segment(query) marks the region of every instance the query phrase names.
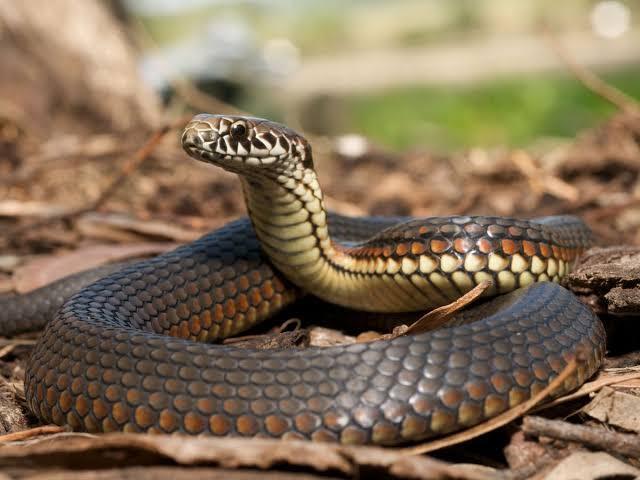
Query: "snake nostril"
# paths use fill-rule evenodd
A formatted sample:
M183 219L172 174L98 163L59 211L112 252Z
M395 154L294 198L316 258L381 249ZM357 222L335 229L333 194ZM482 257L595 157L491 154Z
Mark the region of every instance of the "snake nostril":
M202 146L203 140L199 132L192 128L187 127L184 132L182 136L182 143L184 147L195 146Z

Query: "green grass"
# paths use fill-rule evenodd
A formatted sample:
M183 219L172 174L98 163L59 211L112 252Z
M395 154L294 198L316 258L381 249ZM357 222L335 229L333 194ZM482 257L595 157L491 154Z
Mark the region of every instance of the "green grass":
M480 145L485 146L500 145L525 146L541 136L571 137L581 130L598 123L616 110L609 103L584 88L572 78L558 74L505 79L471 87L414 87L344 98L352 129L392 148L403 148L419 145L434 149L448 150ZM635 98L640 98L640 69L629 69L603 76L611 83Z

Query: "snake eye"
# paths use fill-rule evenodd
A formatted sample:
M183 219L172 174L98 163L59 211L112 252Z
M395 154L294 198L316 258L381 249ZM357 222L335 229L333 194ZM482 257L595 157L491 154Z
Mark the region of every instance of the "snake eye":
M237 122L233 124L232 124L230 128L230 133L232 137L237 138L241 138L245 136L247 131L246 126L243 122Z

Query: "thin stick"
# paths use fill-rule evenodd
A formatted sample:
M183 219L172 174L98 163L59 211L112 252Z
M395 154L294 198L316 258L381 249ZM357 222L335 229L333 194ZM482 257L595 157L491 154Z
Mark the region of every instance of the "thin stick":
M553 420L535 416L528 416L523 419L522 429L527 434L537 436L544 436L561 440L575 442L615 453L633 457L640 457L640 435L620 433L603 428L574 424L560 420Z
M37 427L29 429L11 433L0 435L0 443L10 442L15 441L21 441L38 436L48 434L60 433L66 431L66 429L62 427L54 425L44 425L46 426Z

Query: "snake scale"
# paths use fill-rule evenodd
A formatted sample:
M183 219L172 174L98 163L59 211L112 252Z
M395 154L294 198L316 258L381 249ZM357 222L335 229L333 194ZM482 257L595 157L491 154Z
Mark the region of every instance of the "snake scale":
M249 218L237 220L175 251L141 262L76 276L31 294L0 299L0 332L5 334L45 326L26 368L25 389L29 407L41 420L91 432L122 431L278 437L389 445L420 440L472 426L523 402L545 387L580 350L588 356L557 394L574 389L597 370L604 354L605 341L602 323L568 291L556 284L591 241L590 230L577 218L565 216L528 220L479 216L460 216L399 220L369 217L352 218L326 213L308 142L288 127L258 118L201 114L193 118L182 134L183 149L191 156L240 175ZM250 350L210 343L244 330L270 317L308 292L333 304L374 312L410 312L434 308L455 299L485 279L493 283L486 296L506 294L457 316L448 326L431 332L338 347L277 350Z

